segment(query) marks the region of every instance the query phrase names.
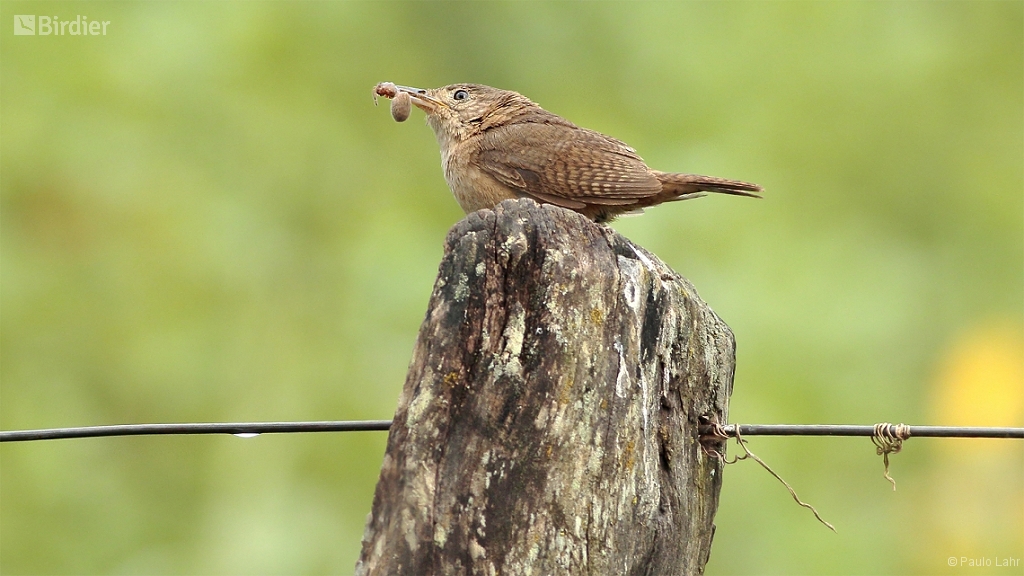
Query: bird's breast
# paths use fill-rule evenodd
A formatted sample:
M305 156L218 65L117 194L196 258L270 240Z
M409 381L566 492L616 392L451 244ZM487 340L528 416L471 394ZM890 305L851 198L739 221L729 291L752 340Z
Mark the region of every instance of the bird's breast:
M503 200L516 198L520 195L500 183L472 162L472 154L471 143L463 143L455 145L441 145L442 165L445 178L455 198L464 212L468 214L477 210L494 207Z

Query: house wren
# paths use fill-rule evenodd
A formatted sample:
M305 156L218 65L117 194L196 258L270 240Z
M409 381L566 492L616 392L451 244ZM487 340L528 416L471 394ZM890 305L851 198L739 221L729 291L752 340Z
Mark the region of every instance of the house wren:
M574 210L598 222L606 222L623 213L634 212L665 202L699 197L708 192L757 197L762 188L756 184L707 176L664 172L650 169L631 147L618 140L578 126L559 116L545 110L521 94L477 84L456 84L428 90L382 83L375 86L374 95L400 99L392 105L392 114L398 122L408 118L407 93L414 105L423 110L440 146L445 178L458 203L466 213L495 206L503 200L524 197Z

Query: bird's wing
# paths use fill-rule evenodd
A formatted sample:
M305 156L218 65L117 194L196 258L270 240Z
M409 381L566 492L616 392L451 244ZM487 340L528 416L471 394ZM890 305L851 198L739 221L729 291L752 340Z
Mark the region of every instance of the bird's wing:
M581 208L587 204L622 205L632 204L639 199L661 192L661 183L638 155L624 143L593 131L572 126L531 122L505 125L487 131L482 135L476 154L477 165L504 185L538 199L571 208Z

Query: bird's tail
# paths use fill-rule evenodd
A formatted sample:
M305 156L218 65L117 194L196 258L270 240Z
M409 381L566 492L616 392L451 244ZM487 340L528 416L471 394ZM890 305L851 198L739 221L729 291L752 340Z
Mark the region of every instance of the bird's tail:
M708 192L760 198L764 188L756 184L735 180L692 174L671 173L654 171L655 176L662 184L662 195L667 196L664 201L675 200L680 200L699 196L701 192Z

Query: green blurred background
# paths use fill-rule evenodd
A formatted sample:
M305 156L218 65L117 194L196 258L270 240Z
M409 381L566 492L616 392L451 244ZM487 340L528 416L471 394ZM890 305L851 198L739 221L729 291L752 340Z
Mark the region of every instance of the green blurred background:
M763 202L722 196L664 206L613 225L689 278L736 333L739 353L731 420L752 423L875 423L1024 426L1024 5L1020 2L445 3L293 2L4 2L0 11L0 426L5 429L148 422L391 418L448 230L462 215L443 181L436 144L419 111L403 125L370 101L373 84L386 80L423 87L470 81L518 90L555 113L628 142L654 167L755 181L769 190ZM383 432L303 435L125 438L5 444L0 449L0 572L7 574L342 574L351 572L387 438ZM1024 557L1024 448L1019 441L912 439L891 465L900 491L892 492L868 439L754 439L751 447L839 529L833 535L793 502L780 484L751 462L727 468L708 574L1022 574L1024 569L948 567L946 559ZM106 37L14 36L10 22L16 13L111 21Z

